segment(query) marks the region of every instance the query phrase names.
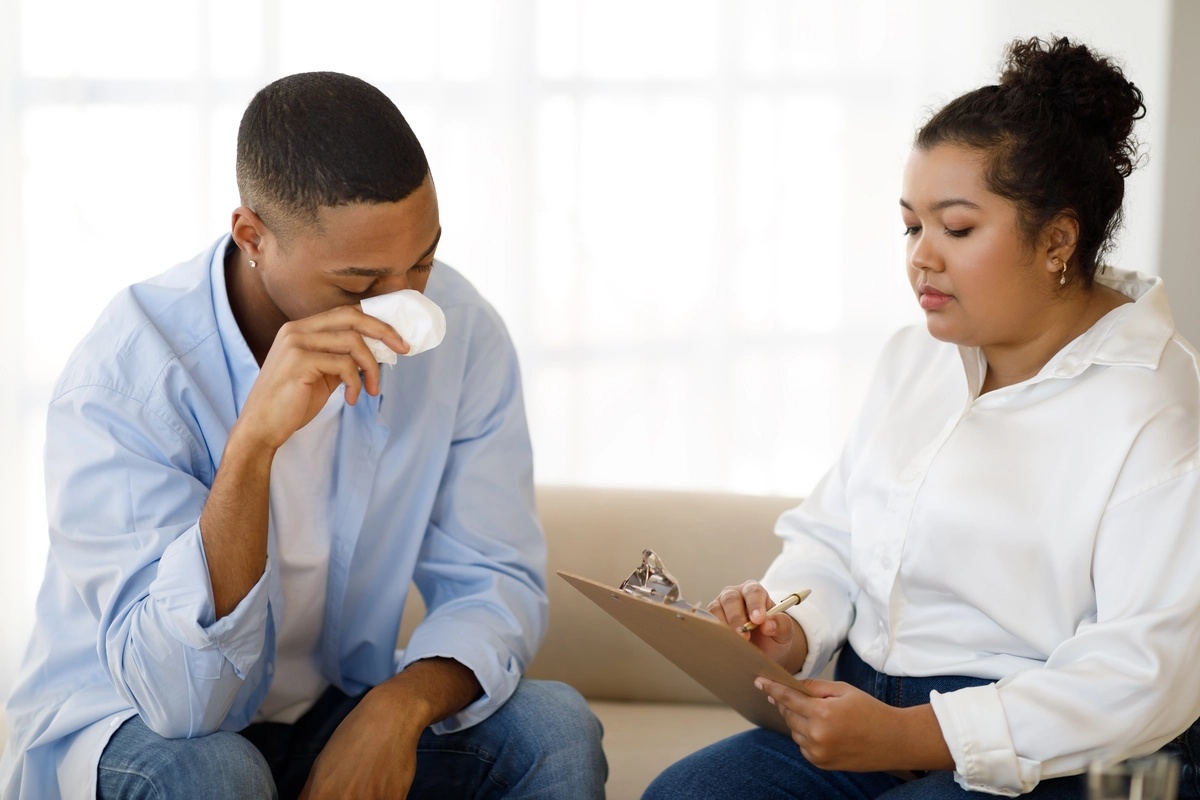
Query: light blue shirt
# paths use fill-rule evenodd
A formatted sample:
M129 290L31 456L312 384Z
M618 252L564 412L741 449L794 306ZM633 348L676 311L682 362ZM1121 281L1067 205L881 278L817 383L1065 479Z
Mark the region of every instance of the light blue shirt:
M270 555L263 576L233 612L217 621L198 521L228 436L259 370L230 310L224 279L225 236L203 255L118 294L74 353L53 393L48 413L46 463L50 553L37 605L35 630L7 710L11 733L0 768L3 798L94 797L98 759L113 731L134 714L165 737L191 737L244 728L267 693L274 670L275 608L282 598L278 574ZM453 657L476 673L484 695L434 728L441 733L468 727L485 719L508 699L546 631L545 546L534 509L531 453L516 355L499 316L461 275L439 262L426 292L447 314L447 335L438 348L382 368L382 391L342 410L329 500L334 520L320 654L322 674L351 696L378 684L417 659ZM409 583L416 582L430 610L403 651L396 650L397 632Z

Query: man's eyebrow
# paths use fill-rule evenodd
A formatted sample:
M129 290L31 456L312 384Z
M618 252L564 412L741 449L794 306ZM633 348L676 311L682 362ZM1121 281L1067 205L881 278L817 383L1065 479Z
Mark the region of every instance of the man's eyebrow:
M432 243L427 249L417 260L418 263L434 252L438 245L442 236L443 229L440 225Z
M962 198L949 198L937 202L929 206L928 210L932 212L940 211L952 206L963 206L975 210L982 210L981 206L969 200ZM899 202L902 207L910 211L914 210L910 204L905 199L901 198Z
M337 276L350 277L367 277L372 278L385 277L392 274L394 270L387 268L373 268L354 266L350 266L332 270L330 274Z
M373 278L386 277L393 274L394 270L387 268L374 268L355 266L348 266L332 270L330 274L342 277L360 277ZM417 258L418 263L434 252L440 241L442 234L442 230L440 226L431 245Z

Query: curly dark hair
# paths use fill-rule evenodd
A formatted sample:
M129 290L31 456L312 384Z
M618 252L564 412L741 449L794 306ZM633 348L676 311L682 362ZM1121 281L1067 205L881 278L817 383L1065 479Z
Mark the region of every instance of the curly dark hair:
M316 224L318 208L358 203L392 202L403 200L422 184L430 170L422 146L396 106L381 90L358 78L334 72L310 72L288 76L272 82L255 95L244 113L238 130L236 172L241 201L278 234L285 235Z
M914 145L925 151L945 142L986 152L985 180L989 190L1016 203L1025 239L1032 244L1046 223L1061 213L1072 215L1079 224L1079 238L1070 265L1089 287L1102 255L1108 250L1121 223L1125 180L1139 163L1138 142L1132 137L1134 122L1146 115L1142 93L1113 61L1063 37L1048 42L1032 38L1011 42L998 85L985 86L958 97L936 112L916 134Z

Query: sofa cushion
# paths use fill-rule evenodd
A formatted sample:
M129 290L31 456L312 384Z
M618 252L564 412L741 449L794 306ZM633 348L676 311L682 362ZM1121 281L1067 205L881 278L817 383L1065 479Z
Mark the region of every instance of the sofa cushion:
M647 703L598 700L589 703L604 728L603 742L609 770L605 796L611 800L635 800L641 797L648 784L668 766L709 744L752 727L750 723L728 707L707 704Z

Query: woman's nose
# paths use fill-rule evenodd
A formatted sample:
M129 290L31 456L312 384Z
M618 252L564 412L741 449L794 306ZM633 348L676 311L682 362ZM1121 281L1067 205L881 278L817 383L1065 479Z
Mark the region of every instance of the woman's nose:
M910 241L909 260L910 266L914 269L923 271L928 270L938 271L940 267L940 260L930 242L925 238L924 233L919 233Z

